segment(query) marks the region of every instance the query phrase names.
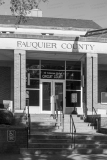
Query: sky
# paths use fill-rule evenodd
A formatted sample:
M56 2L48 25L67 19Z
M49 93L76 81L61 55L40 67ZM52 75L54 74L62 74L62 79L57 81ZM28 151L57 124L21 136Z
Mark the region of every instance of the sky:
M39 7L42 11L43 17L48 17L61 18L78 19L83 19L92 20L102 27L105 28L107 28L107 0L48 0L47 4L42 2ZM5 4L1 6L0 10L0 14L2 15L11 14L10 7L10 0L5 0Z

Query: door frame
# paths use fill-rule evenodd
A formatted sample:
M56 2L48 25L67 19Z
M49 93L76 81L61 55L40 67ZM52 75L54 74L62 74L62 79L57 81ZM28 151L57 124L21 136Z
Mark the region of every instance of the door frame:
M63 113L65 113L65 80L58 80L54 79L56 80L50 79L41 79L40 82L40 103L41 113L48 114L53 114L54 113L54 109L55 97L55 88L54 85L55 87L55 82L58 83L63 83ZM42 107L43 108L42 104L43 106L43 93L42 95L43 84L42 86L43 82L50 82L51 84L51 110L49 111L43 111Z
M41 113L48 114L52 114L52 80L46 79L41 79L40 82L40 103ZM43 92L42 94L43 84L42 86L43 82L50 82L51 84L51 110L49 111L43 111Z
M54 88L56 82L57 83L63 83L63 113L65 113L65 106L66 108L65 101L65 90L66 92L65 87L65 80L53 80L53 86L54 90L53 88L54 95L55 97L55 86ZM58 112L59 114L59 111Z

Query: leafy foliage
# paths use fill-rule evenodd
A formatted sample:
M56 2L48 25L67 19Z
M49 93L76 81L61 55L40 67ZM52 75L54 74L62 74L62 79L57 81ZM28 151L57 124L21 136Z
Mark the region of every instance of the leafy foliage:
M12 14L18 16L19 20L18 23L22 22L20 21L24 22L28 19L26 17L27 13L30 13L32 9L36 8L37 9L38 8L40 3L43 2L49 1L47 0L12 0L10 1L11 5L10 9L12 13Z
M36 9L40 8L39 7L39 5L41 2L45 2L44 3L48 1L49 0L10 0L10 9L12 13L12 14L16 16L18 21L16 22L19 24L22 22L26 22L27 20L27 19L26 15L31 12L31 10L35 8ZM1 5L5 3L4 0L0 0L0 5Z
M3 124L12 125L13 123L14 118L12 112L11 112L7 110L0 110L0 124Z
M5 2L2 0L0 0L0 5L4 4Z

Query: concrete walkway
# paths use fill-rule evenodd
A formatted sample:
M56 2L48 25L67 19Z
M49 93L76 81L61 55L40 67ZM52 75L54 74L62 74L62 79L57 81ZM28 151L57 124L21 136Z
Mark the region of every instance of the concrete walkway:
M44 155L40 156L28 155L24 156L26 155L23 156L18 154L7 154L3 155L5 154L0 154L0 160L107 160L107 155L96 154L92 155L94 154L90 155L83 155L77 154L79 155L75 154L71 155L73 156L58 156L60 155L56 156L47 156L49 155L44 156L46 155L42 156Z

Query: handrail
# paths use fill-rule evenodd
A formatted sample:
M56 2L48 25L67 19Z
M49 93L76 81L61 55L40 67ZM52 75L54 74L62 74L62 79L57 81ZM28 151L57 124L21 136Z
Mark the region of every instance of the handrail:
M74 144L74 149L75 147L75 139L76 129L73 118L72 114L70 114L70 133L72 136L72 141ZM72 124L72 128L71 125L71 123ZM72 123L71 122L72 120Z
M97 113L94 107L93 108L93 109L96 115L97 115Z
M30 130L31 132L30 128L31 118L29 113L28 116L28 134L30 138Z
M97 132L99 129L99 118L97 116L96 120L97 124ZM93 108L95 115L98 115L94 107Z
M54 125L58 126L58 102L57 99L55 104L56 106L55 105L56 115L55 113L56 124Z
M64 113L62 113L62 132L64 132Z
M26 112L27 118L27 122L28 134L28 140L30 137L30 130L31 126L30 128L31 120L31 119L29 111L29 99L26 99L27 103L27 108L28 106L27 110L27 114Z
M59 106L59 103L57 99L56 99L55 103L55 107L56 113L54 113L54 116L56 120L55 127L56 125L59 129L59 126L62 126L62 132L64 132L64 115L63 110L61 106ZM60 108L60 116L58 113L58 108ZM59 118L59 119L58 120L58 118ZM58 125L58 123L59 123L59 124Z

